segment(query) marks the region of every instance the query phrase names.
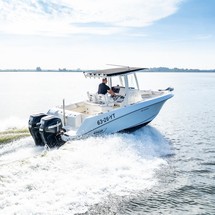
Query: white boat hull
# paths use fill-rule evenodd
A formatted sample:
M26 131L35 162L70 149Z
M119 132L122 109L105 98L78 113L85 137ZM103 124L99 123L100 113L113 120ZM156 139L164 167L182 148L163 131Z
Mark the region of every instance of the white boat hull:
M117 109L104 113L94 116L87 117L83 122L78 130L74 131L69 131L62 135L63 141L67 141L85 136L89 136L101 134L108 134L115 133L120 131L132 129L139 126L143 126L147 124L153 120L157 116L163 105L167 100L173 96L172 94L169 94L149 100L140 102L118 109Z

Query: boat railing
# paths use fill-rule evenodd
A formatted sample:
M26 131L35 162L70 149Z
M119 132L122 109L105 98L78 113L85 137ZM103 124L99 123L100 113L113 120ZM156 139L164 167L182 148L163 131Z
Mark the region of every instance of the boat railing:
M165 93L165 91L161 91L157 90L159 91L149 90L141 90L140 93L141 91L141 95L142 99L147 99L159 96Z

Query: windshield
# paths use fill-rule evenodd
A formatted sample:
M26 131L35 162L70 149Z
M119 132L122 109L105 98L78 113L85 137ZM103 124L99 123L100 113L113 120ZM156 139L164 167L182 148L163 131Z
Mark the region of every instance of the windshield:
M110 84L112 85L110 86L118 86L125 87L124 78L125 77L120 76L116 76L111 78L112 79Z
M116 76L111 78L110 82L110 86L116 86L125 87L125 76L123 75L119 76ZM128 79L128 84L129 88L138 89L138 86L136 78L134 73L130 74L127 75Z
M137 86L136 79L134 74L129 74L128 77L128 84L129 88L133 88L135 89L139 88Z

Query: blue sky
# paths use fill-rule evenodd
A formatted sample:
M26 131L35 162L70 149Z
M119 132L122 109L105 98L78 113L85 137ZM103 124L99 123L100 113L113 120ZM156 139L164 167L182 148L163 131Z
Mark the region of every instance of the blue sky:
M12 68L21 69L35 68L38 66L45 69L50 69L67 68L74 69L78 68L85 69L103 68L108 64L115 64L132 66L155 67L163 66L172 68L176 67L181 68L215 69L215 15L214 11L215 7L215 0L0 0L0 69L8 69Z

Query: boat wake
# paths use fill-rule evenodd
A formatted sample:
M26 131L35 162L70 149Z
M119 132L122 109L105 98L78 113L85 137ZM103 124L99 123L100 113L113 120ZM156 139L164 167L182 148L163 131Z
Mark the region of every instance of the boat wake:
M122 198L126 196L136 195L140 192L150 189L154 186L159 183L157 172L163 168L168 168L168 164L165 157L172 153L170 144L156 129L150 126L147 126L129 134L123 133L98 137L91 137L87 139L74 141L66 144L59 149L55 149L45 152L43 147L35 147L34 143L31 137L24 138L5 145L0 148L0 207L3 214L11 213L26 214L68 214L85 213L92 207L97 204L101 204L111 196Z

